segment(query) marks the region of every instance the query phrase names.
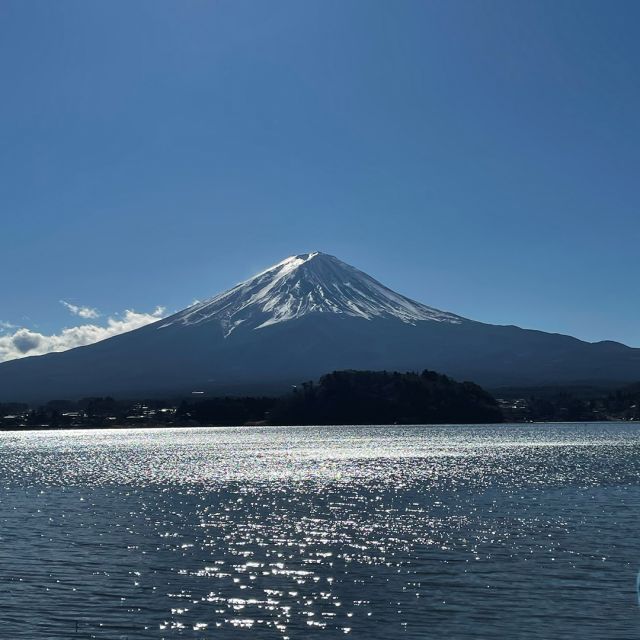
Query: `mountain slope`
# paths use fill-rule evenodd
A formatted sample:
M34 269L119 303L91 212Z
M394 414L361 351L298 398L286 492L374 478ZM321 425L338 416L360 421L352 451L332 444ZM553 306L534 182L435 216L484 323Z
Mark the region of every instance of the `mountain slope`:
M212 321L219 321L227 337L238 327L258 329L277 323L291 320L315 313L326 314L337 314L370 320L374 318L394 318L410 324L426 320L459 323L464 320L453 314L440 311L411 300L392 291L366 274L332 256L315 252L290 257L226 292L191 307L171 317L161 324L162 328L177 324L192 325Z
M228 291L143 328L95 344L62 353L20 359L0 364L0 400L33 401L107 394L125 396L182 394L197 390L212 394L281 392L291 385L336 369L434 370L489 386L590 382L602 383L640 380L640 351L614 342L588 343L562 335L480 323L415 302L388 289L369 276L329 255L313 253L291 257Z

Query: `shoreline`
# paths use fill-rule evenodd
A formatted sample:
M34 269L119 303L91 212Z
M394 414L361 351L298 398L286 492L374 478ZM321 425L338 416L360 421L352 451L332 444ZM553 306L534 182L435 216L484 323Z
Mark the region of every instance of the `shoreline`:
M93 426L89 425L57 426L0 427L0 433L22 433L48 431L92 431L162 429L218 429L241 428L276 428L351 427L485 427L512 426L573 425L608 424L636 424L640 425L640 421L630 420L594 420L592 421L533 421L489 423L424 423L380 424L361 423L297 425L269 424L244 424L240 425L226 424L161 424Z

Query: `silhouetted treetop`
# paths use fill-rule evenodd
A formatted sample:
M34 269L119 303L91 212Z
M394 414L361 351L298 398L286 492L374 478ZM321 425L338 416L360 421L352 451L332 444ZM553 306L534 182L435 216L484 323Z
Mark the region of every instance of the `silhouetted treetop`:
M336 371L322 377L317 385L311 382L306 383L284 398L274 407L270 419L272 424L373 424L470 423L501 422L503 417L494 398L475 383L467 382L460 383L434 372L410 373L363 371Z

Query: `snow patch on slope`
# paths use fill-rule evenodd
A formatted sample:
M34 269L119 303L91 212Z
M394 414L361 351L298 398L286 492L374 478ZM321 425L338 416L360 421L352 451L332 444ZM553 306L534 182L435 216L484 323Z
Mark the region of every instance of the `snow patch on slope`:
M255 330L315 313L339 314L371 320L375 318L394 318L409 324L425 321L445 322L460 324L464 318L426 306L394 292L364 273L332 256L317 252L290 257L219 295L190 307L167 319L161 328L177 324L191 325L211 321L219 321L226 337L241 325Z

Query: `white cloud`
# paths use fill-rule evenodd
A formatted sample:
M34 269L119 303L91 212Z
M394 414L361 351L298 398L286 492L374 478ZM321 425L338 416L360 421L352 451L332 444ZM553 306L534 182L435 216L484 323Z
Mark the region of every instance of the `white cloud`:
M71 313L85 319L96 319L100 317L100 313L96 309L88 307L75 305L68 302L64 300L60 300L60 303L66 307Z
M47 335L26 328L20 328L12 333L0 335L0 362L28 356L65 351L80 346L92 344L110 337L136 329L165 317L165 307L157 307L152 313L141 313L131 310L127 310L120 316L110 316L105 327L94 324L87 324L63 329L59 334Z

